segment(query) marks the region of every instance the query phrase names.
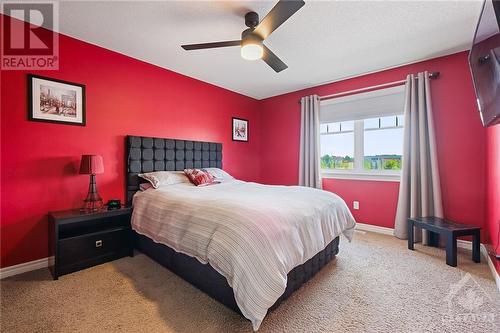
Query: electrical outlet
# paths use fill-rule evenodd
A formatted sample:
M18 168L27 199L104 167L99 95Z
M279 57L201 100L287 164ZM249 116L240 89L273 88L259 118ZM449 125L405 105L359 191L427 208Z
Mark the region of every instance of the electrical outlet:
M353 209L355 210L359 210L359 201L353 201Z

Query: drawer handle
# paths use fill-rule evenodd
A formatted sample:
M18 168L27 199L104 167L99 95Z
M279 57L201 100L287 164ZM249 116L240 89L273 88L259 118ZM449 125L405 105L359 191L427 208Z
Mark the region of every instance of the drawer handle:
M96 248L99 247L103 246L102 245L102 240L97 240L95 243Z

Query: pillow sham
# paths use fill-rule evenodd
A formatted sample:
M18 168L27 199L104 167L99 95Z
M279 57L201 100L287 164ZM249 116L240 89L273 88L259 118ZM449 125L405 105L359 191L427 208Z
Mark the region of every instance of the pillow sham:
M153 187L150 182L146 182L148 183L141 183L139 186L140 191L145 191L151 188L153 188Z
M155 189L161 186L168 185L172 185L180 183L189 183L189 179L186 176L183 171L155 171L157 172L144 173L137 175L146 180L151 183L151 184Z
M215 168L211 167L212 168L206 168L202 169L205 170L209 173L217 180L222 180L226 181L227 180L231 180L235 178L225 171L219 168Z
M184 172L185 174L194 185L199 186L205 186L216 183L219 183L219 181L216 181L214 177L207 171L203 169L185 169Z

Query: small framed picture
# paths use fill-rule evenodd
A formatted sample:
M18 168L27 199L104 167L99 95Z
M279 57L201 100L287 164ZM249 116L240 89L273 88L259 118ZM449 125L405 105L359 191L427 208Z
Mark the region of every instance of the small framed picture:
M248 120L236 118L232 117L232 140L235 141L242 141L247 142L248 140Z
M37 121L59 123L73 125L85 126L86 122L85 103L85 85L33 75L28 75L28 119L32 121Z

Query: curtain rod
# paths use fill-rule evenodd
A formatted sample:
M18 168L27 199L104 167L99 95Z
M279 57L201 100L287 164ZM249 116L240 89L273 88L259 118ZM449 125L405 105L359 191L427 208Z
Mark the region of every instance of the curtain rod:
M380 89L390 87L401 85L406 83L406 79L402 80L400 80L382 84L352 90L319 97L320 100L326 100L340 97L367 91L371 91ZM436 79L440 76L440 72L432 72L428 74L429 79ZM300 99L298 103L301 103Z

